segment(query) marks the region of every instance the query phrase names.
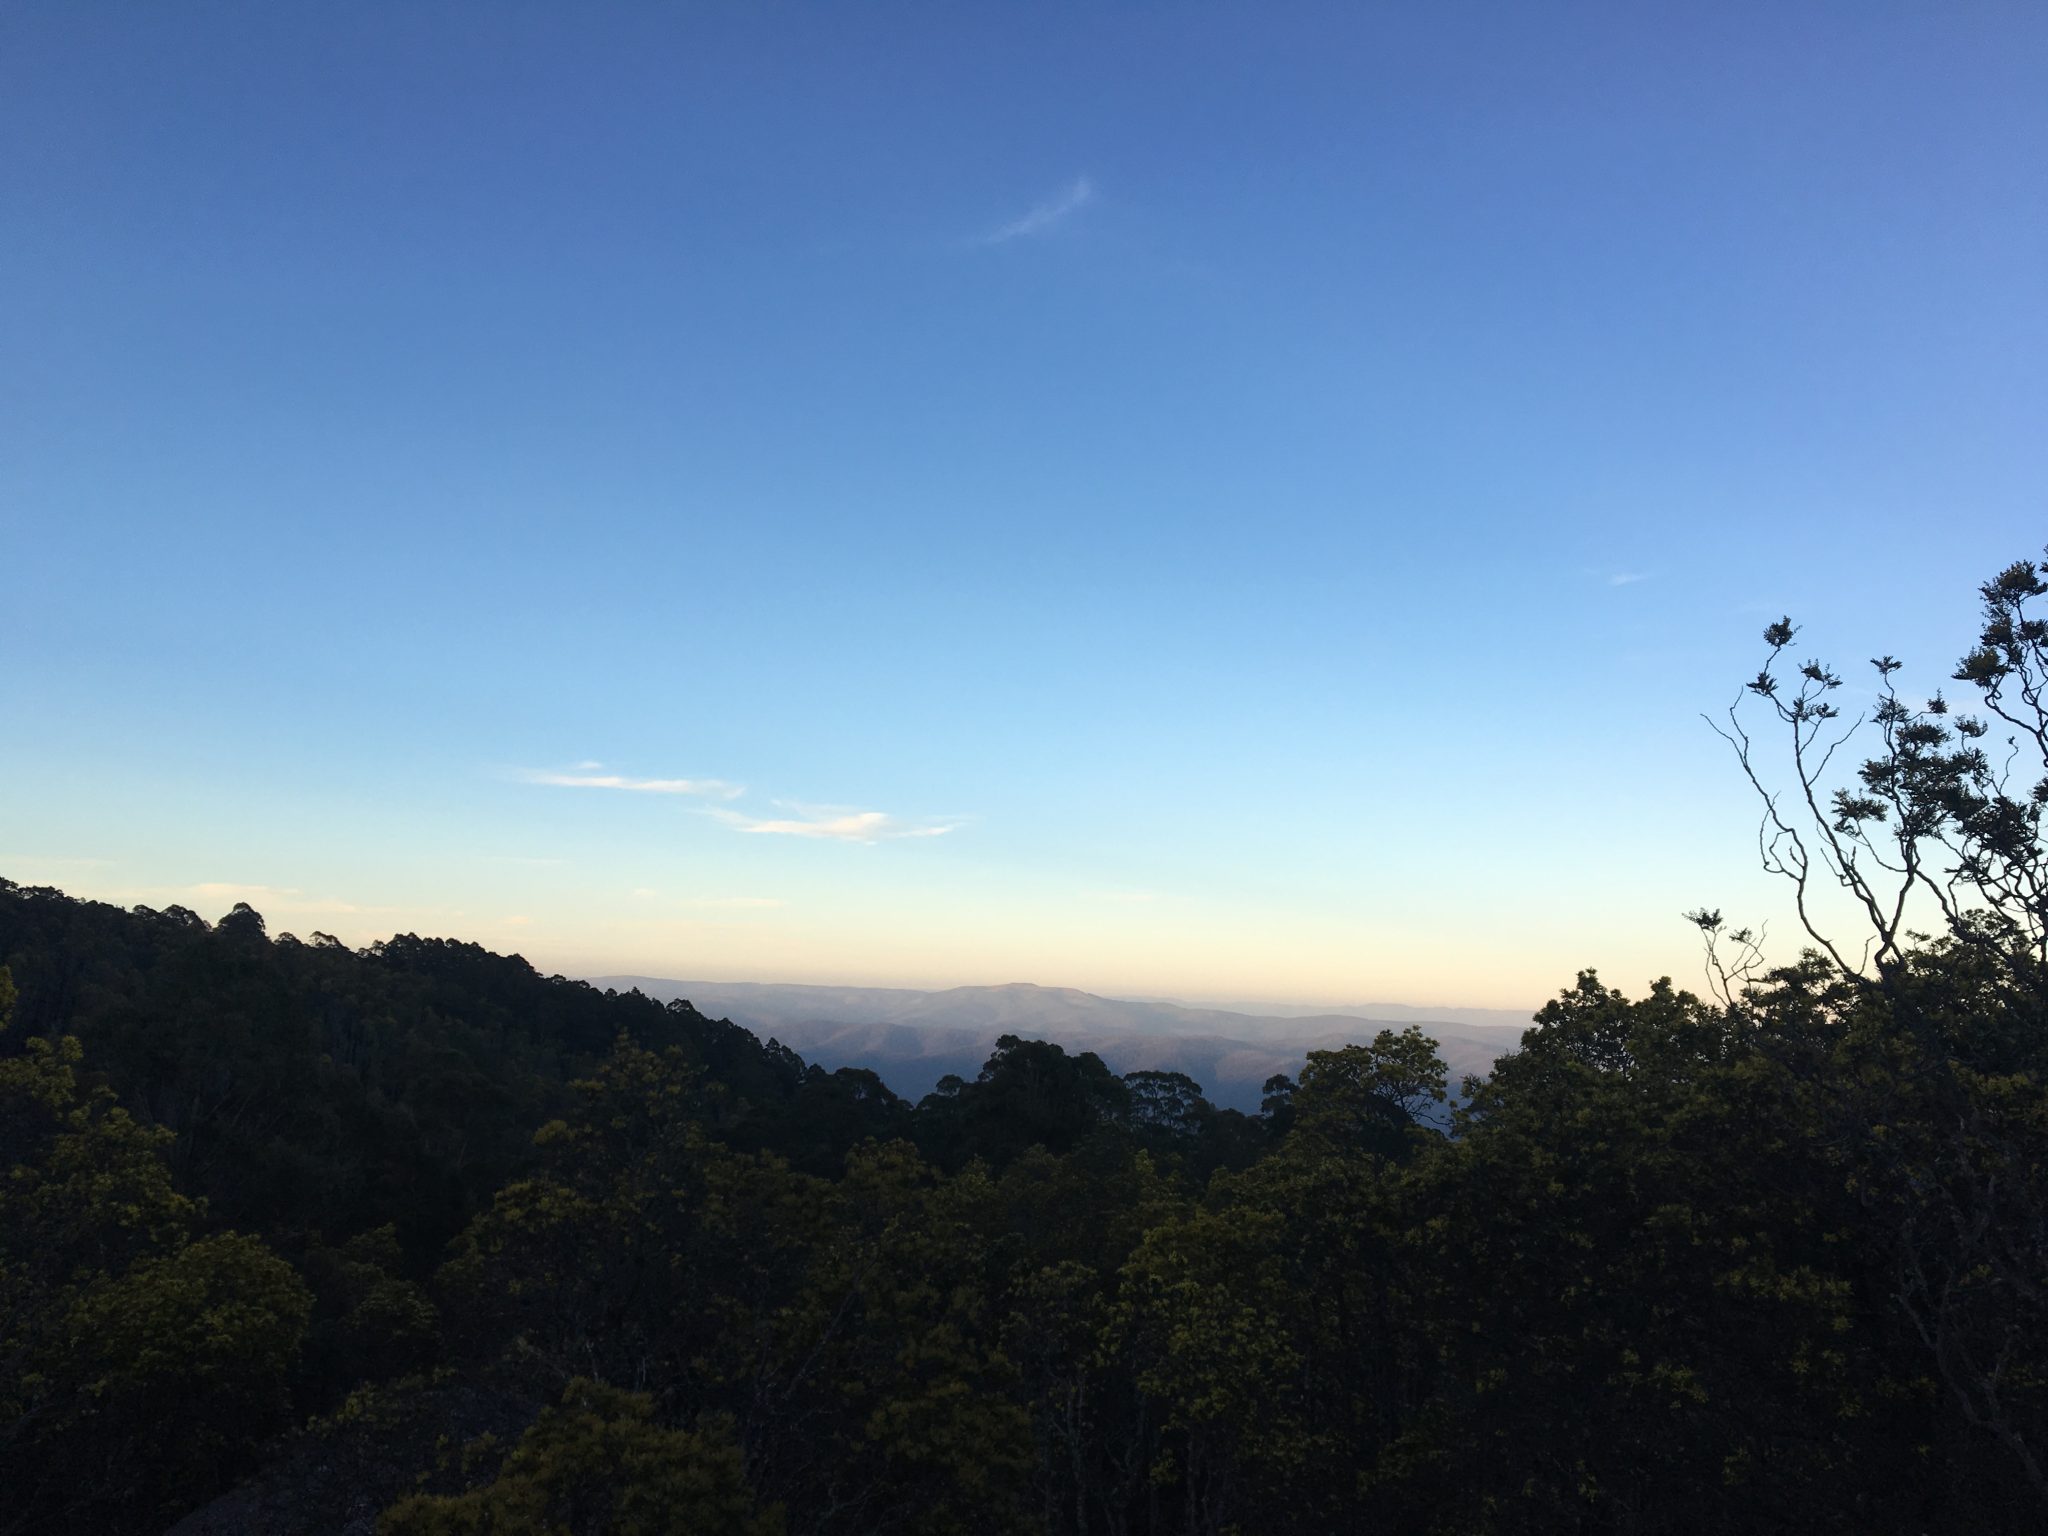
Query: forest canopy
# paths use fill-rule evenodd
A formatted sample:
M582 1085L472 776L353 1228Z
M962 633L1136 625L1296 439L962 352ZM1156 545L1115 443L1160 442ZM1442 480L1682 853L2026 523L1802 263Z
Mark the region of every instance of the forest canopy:
M1215 1108L1180 1074L1113 1074L1096 1056L1006 1036L978 1074L909 1104L868 1071L827 1072L687 1005L598 990L465 943L401 935L364 950L269 931L261 915L119 908L0 883L0 1532L767 1533L1913 1532L2033 1529L2048 1513L2048 953L2048 638L2041 567L2022 561L1983 586L1981 639L1954 671L1972 703L1902 698L1883 656L1868 720L1845 718L1843 680L1779 622L1724 731L1762 804L1764 860L1790 882L1806 929L1800 954L1779 957L1705 908L1706 995L1658 982L1636 997L1580 974L1485 1080L1450 1085L1431 1041L1414 1028L1314 1054L1250 1116Z

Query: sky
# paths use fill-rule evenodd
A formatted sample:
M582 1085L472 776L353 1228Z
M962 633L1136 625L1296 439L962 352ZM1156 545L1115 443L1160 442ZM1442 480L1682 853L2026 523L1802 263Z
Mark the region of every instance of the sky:
M1725 708L1781 612L1863 689L1862 657L1900 655L1907 687L1936 688L1973 636L1977 584L2048 537L2048 10L2034 4L346 5L71 3L0 8L0 876L118 902L262 910L274 931L450 935L525 954L546 971L930 986L1027 981L1125 994L1532 1007L1591 966L1616 985L1700 978L1688 907L1714 905L1797 948L1783 892L1756 869L1754 805L1700 713Z

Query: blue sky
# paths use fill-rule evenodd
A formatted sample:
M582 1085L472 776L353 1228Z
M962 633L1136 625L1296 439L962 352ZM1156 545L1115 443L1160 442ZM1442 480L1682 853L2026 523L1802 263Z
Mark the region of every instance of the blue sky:
M1790 925L1753 862L1751 809L1698 712L1724 704L1783 610L1831 657L1897 652L1932 687L1969 640L1976 583L2048 538L2048 13L2033 5L426 6L10 6L0 17L0 875L214 915L242 896L293 931L456 933L569 970L924 984L1025 979L1127 993L1523 1005L1593 965L1623 983L1698 971L1680 909L1703 902Z

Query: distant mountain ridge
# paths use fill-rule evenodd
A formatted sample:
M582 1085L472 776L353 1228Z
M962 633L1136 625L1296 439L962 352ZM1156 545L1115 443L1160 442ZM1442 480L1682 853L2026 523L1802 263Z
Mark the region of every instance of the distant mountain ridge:
M1499 1023L1427 1017L1425 1010L1387 1004L1383 1018L1340 1012L1255 1014L1157 999L1112 999L1074 989L1020 983L935 990L721 982L629 975L587 977L594 986L638 991L662 1001L683 997L703 1012L773 1037L824 1067L858 1066L873 1069L899 1094L918 1099L949 1073L972 1078L1003 1033L1054 1041L1070 1051L1094 1050L1117 1073L1148 1069L1182 1071L1202 1084L1212 1103L1255 1111L1263 1084L1273 1073L1297 1074L1308 1051L1368 1040L1381 1029L1418 1024L1437 1041L1453 1078L1490 1073L1496 1057L1515 1048L1528 1021L1504 1010L1444 1010L1444 1014L1507 1014Z
M1365 1018L1381 1024L1454 1024L1474 1027L1526 1029L1530 1024L1535 1008L1490 1008L1373 1002L1353 1004L1308 1004L1254 1000L1192 999L1164 999L1187 1007L1280 1018L1331 1017Z

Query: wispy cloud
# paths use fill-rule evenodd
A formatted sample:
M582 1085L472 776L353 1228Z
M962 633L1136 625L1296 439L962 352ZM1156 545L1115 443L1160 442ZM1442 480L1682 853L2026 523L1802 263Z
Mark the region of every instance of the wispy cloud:
M1091 178L1083 175L1054 195L1040 202L1022 216L996 229L983 237L980 243L987 245L1003 244L1017 239L1040 236L1049 233L1098 198Z
M716 779L637 779L620 775L575 771L566 772L528 771L520 775L525 782L560 787L618 790L639 793L674 795L730 800L744 793L744 787Z
M883 841L942 836L957 829L958 821L911 821L878 811L864 811L838 807L813 807L790 805L793 816L774 818L753 817L730 811L716 810L710 813L744 833L791 836L867 844Z
M1620 587L1635 584L1649 579L1649 573L1626 571L1611 573L1607 579L1607 584L1612 587Z
M758 817L715 806L705 807L705 812L741 832L863 843L942 836L958 828L960 818L907 819L883 812L839 806L815 806L777 800L776 808L788 814ZM728 802L746 793L743 786L716 779L654 779L588 771L595 764L580 764L573 770L524 770L516 775L523 782L558 787L613 790L644 794L673 795ZM735 904L762 904L742 897Z

